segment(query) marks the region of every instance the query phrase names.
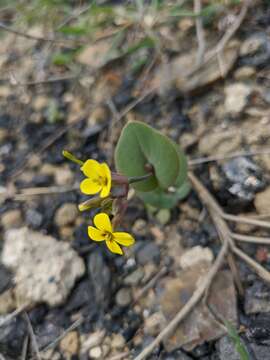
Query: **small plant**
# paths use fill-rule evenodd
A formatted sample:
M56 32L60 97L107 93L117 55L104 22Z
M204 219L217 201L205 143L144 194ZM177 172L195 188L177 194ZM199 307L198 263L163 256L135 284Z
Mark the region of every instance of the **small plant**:
M130 187L134 188L137 194L145 203L158 208L171 208L188 194L190 188L187 178L187 162L186 157L177 144L156 130L141 122L134 121L127 124L122 131L115 152L115 163L117 172L112 172L106 163L100 163L92 158L84 161L78 159L67 151L63 151L63 155L70 160L78 164L86 178L81 182L80 187L81 192L92 197L78 206L81 211L98 208L101 212L95 216L93 221L95 226L88 226L88 236L95 241L104 241L111 252L122 255L123 251L120 246L129 246L134 243L134 239L129 233L116 231L120 225L128 205L128 192Z

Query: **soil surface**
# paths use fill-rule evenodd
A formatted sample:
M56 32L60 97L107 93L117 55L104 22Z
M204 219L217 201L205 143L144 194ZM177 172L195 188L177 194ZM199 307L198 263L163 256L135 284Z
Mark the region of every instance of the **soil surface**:
M80 193L79 184L83 177L77 165L64 159L61 152L66 149L82 160L91 158L106 162L114 169L113 153L123 126L130 120L140 120L168 135L185 151L190 161L190 167L218 202L225 212L266 221L270 220L270 109L270 37L270 9L267 1L254 1L222 50L205 63L205 59L236 23L245 5L244 1L222 4L212 14L210 10L211 1L202 1L202 7L208 9L203 22L205 45L204 57L198 60L198 38L196 34L196 16L167 16L169 7L179 2L169 2L153 14L151 4L143 3L144 14L129 9L131 5L102 1L88 24L85 19L91 12L90 3L68 2L68 11L61 7L62 20L51 18L53 10L37 13L37 22L20 20L17 9L8 6L0 10L1 45L0 60L0 359L81 359L134 359L160 332L187 302L216 257L221 247L219 236L210 216L193 189L174 209L155 209L148 207L131 191L127 212L121 225L123 230L132 233L136 240L135 245L125 249L125 256L118 256L109 252L105 245L91 241L86 233L95 212L80 212L77 205L88 198ZM178 327L175 332L151 353L148 359L171 360L242 360L223 319L230 322L251 360L265 360L269 358L270 344L270 287L243 260L233 257L242 289L236 284L227 261L218 273L209 292L208 307L202 300ZM263 244L236 242L242 250L270 272L270 255L267 241ZM244 235L269 237L269 229L237 222L230 224L232 231ZM93 26L94 32L85 31L86 24ZM56 30L65 20L65 31ZM85 27L80 28L79 17Z

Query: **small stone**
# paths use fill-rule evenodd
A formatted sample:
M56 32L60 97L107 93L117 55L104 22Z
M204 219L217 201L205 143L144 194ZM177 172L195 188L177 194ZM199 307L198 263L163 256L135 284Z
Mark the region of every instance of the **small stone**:
M210 248L204 248L200 246L195 246L185 252L181 257L179 262L182 269L186 269L194 266L201 262L205 262L209 264L211 264L213 261L214 256Z
M112 349L120 350L124 348L125 346L125 342L126 344L125 338L120 334L113 334L111 341L111 345Z
M39 172L40 172L41 175L54 176L55 172L56 172L58 167L52 164L48 163L44 163L41 167Z
M153 242L147 242L146 244L139 248L139 249L136 256L138 260L139 264L144 265L149 262L154 261L154 262L159 261L160 257L160 250L158 246Z
M147 232L148 227L147 226L147 222L143 219L137 219L134 224L132 228L132 233L133 233L140 236L145 236Z
M240 80L249 79L256 74L256 69L250 66L243 66L236 70L234 74L234 78L237 80Z
M245 107L247 103L248 97L251 93L251 88L247 85L243 83L237 83L229 85L225 89L225 104L224 102L225 111L230 114L235 115L239 114L244 108Z
M91 348L99 346L102 342L105 336L105 330L99 330L95 332L89 334L82 343L81 350L82 353L86 352Z
M72 241L73 239L73 234L74 230L72 226L64 226L59 229L59 234L61 238L62 239Z
M134 286L138 285L143 278L144 276L144 271L140 268L138 268L126 277L125 276L124 283L126 285Z
M17 298L23 302L34 304L44 302L52 306L60 305L66 299L74 285L76 280L84 274L85 270L84 262L70 246L68 243L61 242L50 236L46 236L41 233L32 231L25 227L23 228L10 230L5 233L5 239L1 258L4 265L11 268L15 273L14 281L16 285L14 291Z
M32 103L32 106L35 111L39 111L43 109L47 106L48 102L48 98L44 96L40 95L36 97L35 97Z
M25 217L26 223L35 229L39 228L41 226L43 219L43 217L41 213L34 209L28 208L26 211Z
M102 352L102 348L98 346L95 346L97 347L92 347L94 348L90 349L89 354L90 359L101 359L103 356Z
M166 324L166 320L162 314L160 313L155 313L145 319L144 326L144 333L152 336L157 336L164 327Z
M251 55L257 52L261 47L263 43L263 37L259 36L257 35L259 34L255 34L247 39L243 42L240 48L240 55L243 56Z
M108 112L106 108L102 106L99 106L93 110L89 117L87 121L87 125L90 127L94 126L94 125L103 123L106 119L108 115Z
M257 193L255 197L255 203L254 201L255 207L256 209L259 214L266 214L269 212L270 196L270 187L267 187L264 191Z
M22 223L22 218L21 211L18 209L13 209L15 210L10 210L4 213L2 216L1 222L4 229L7 229L19 227Z
M129 288L122 288L117 292L116 297L116 302L118 306L124 307L128 306L131 302L132 301L132 297L131 292Z
M68 166L63 166L58 168L57 168L54 174L56 184L60 186L65 186L72 185L74 181L74 174L70 169Z
M76 219L79 215L79 213L78 209L76 205L72 203L65 203L58 208L55 214L55 221L56 225L60 227L68 225L74 223Z
M1 294L0 295L0 315L4 315L12 311L16 308L16 303L12 289L9 289L7 290Z
M79 347L79 339L77 331L72 331L68 333L67 334L60 342L60 347L61 351L65 354L71 355L75 355L78 353Z
M214 153L217 155L225 155L237 150L241 147L241 135L236 129L232 129L232 131L228 132L221 131L208 133L201 138L199 144L199 152L206 155L210 155ZM232 132L234 133L233 137L231 136Z
M270 290L268 286L259 281L257 282L256 282L250 287L246 290L245 295L245 303L244 305L246 314L267 313L270 312Z

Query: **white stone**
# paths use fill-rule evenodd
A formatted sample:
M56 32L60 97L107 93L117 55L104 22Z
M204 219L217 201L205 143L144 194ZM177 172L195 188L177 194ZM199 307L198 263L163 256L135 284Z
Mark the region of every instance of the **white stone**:
M85 266L83 261L71 247L68 243L61 242L50 236L46 236L38 232L31 231L26 227L10 230L5 233L5 240L2 253L2 261L4 265L11 268L15 273L14 279L15 285L15 294L17 298L24 302L33 304L43 302L53 306L63 303L74 285L77 278L81 277L85 271Z
M225 104L224 104L226 112L235 115L240 113L244 108L247 104L247 99L248 97L251 93L251 88L245 84L241 83L236 83L230 85L225 88Z
M183 254L180 259L180 265L182 269L186 269L192 267L197 264L201 262L212 263L213 259L213 255L212 251L208 248L206 247L204 248L200 246L194 246Z
M99 346L95 347L91 349L90 349L89 353L89 357L92 359L101 359L102 355L102 351L101 347L97 347Z

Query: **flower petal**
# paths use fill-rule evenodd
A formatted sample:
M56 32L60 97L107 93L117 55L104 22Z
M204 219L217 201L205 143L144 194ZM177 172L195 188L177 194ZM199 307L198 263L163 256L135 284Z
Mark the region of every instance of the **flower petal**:
M97 193L101 191L102 188L101 185L97 184L97 183L92 181L91 179L87 178L88 179L84 179L80 184L80 188L81 192L88 195L92 195Z
M101 231L92 226L88 226L88 234L91 239L95 241L101 241L105 240L105 239Z
M105 181L106 185L104 185L100 194L101 198L106 197L109 195L111 188L111 172L107 164L106 163L102 163L101 166L101 168L104 173L103 177Z
M115 232L114 231L113 236L114 241L115 241L121 245L126 246L130 246L134 244L135 240L129 233L123 232Z
M94 223L96 227L100 230L104 230L108 232L112 233L112 227L111 222L109 216L105 213L98 213L94 218Z
M88 159L83 165L81 168L82 171L86 177L93 178L93 177L95 178L99 176L100 174L100 163L97 161L93 159Z
M119 245L114 241L109 240L105 242L107 243L106 244L110 251L117 254L122 255L123 255L123 252Z

